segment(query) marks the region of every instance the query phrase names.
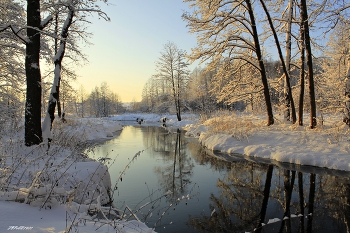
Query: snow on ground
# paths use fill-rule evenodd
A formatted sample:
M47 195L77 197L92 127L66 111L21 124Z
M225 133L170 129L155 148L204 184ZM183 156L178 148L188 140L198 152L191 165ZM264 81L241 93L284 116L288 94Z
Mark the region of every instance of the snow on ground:
M114 132L122 130L122 125L119 123L115 121L117 120L113 118L109 118L105 117L107 118L84 118L74 119L74 125L73 125L66 129L73 133L78 134L82 136L84 140L89 140L104 139L109 137L113 137Z
M40 233L63 233L67 226L73 221L75 214L69 206L57 206L50 209L42 209L34 208L28 205L14 202L1 201L0 206L1 204L0 221L0 232L9 232L13 231L17 232ZM104 221L97 222L91 221L89 216L84 215L80 217L77 226L72 227L71 232L77 232L92 233L99 232L103 233L112 232L134 233L139 232L146 233L150 233L153 231L143 224L135 220L129 221L122 221L114 222L118 229L115 229Z
M307 126L298 126L283 122L277 118L277 122L271 126L265 126L266 121L264 116L257 116L249 114L228 115L226 113L196 124L187 125L184 129L187 130L187 135L197 137L201 144L210 150L232 154L240 154L249 157L261 158L273 160L281 162L320 167L339 170L350 171L350 129L342 122L341 117L329 116L324 116L324 122L315 129L311 129ZM308 116L304 116L304 120L307 124Z
M64 124L59 121L54 121L53 141L48 152L45 144L25 148L22 138L24 134L23 130L2 135L0 140L2 156L0 160L0 233L9 230L29 232L63 232L71 226L72 232L154 232L144 224L137 221L110 220L88 214L92 210L105 213L110 209L101 206L109 201L108 191L111 187L111 182L107 166L100 162L88 158L82 153L87 141L112 138L114 132L122 129L121 124L114 119L106 118L85 118L83 119L67 119L68 122Z

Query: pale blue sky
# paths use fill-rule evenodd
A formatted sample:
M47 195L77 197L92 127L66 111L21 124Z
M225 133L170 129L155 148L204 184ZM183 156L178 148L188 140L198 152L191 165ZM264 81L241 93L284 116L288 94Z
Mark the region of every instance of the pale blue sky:
M78 85L82 84L88 93L96 86L100 86L101 82L107 82L111 90L119 95L123 102L130 102L134 99L140 102L143 86L148 79L155 73L155 63L159 57L164 45L169 41L174 42L179 48L190 52L191 48L196 46L196 36L188 33L188 29L185 22L181 18L182 13L188 9L187 3L183 3L182 0L109 0L113 5L107 6L102 4L102 10L108 14L112 21L107 22L97 17L91 18L92 23L89 27L89 31L94 34L91 41L94 45L88 47L84 50L90 62L77 70L79 76Z

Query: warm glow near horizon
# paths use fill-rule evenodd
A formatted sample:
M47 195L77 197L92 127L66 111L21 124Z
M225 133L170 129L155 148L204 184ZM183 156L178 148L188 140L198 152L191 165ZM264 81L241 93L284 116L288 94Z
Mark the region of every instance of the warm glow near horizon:
M145 83L155 72L155 63L159 57L164 45L169 41L174 42L180 49L184 49L189 53L191 48L196 45L196 40L195 35L188 34L188 29L185 22L181 18L182 13L188 9L187 3L184 3L180 0L165 1L159 0L150 0L146 1L136 0L130 0L126 1L114 0L110 6L102 4L102 10L108 14L112 21L107 22L97 17L91 18L91 24L88 30L94 34L90 41L94 44L84 48L84 52L88 57L89 63L76 69L79 77L77 81L77 88L82 84L88 94L93 88L101 85L102 82L106 82L111 90L119 95L123 102L141 101L142 90Z

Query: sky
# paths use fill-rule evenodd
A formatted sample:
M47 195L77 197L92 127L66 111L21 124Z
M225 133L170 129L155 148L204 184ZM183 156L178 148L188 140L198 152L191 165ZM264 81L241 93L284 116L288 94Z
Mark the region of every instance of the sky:
M82 84L88 94L95 86L100 86L102 82L106 82L111 91L118 94L123 102L141 101L142 90L145 83L155 72L155 63L159 57L164 45L169 41L173 42L181 49L185 50L189 53L191 49L196 46L196 36L189 33L185 23L180 16L186 11L189 11L188 4L178 0L129 0L125 1L119 0L110 0L111 5L101 4L102 10L107 13L111 20L110 22L100 19L96 16L90 19L92 24L89 27L89 31L94 34L90 41L94 44L84 47L84 51L88 58L89 62L83 66L77 69L78 78L77 83L79 88ZM194 68L194 64L190 69Z

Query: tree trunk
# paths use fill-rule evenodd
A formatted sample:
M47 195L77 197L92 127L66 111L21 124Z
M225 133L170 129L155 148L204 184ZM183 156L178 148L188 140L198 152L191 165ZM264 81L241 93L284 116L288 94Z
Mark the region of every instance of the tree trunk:
M268 126L274 124L274 121L272 108L269 90L267 78L266 71L262 56L259 39L253 10L250 0L245 0L247 7L248 12L250 17L253 35L254 43L256 51L257 58L259 62L261 77L263 85L264 95L268 118L267 123Z
M58 50L58 36L57 38L58 32L58 12L55 12L55 34L56 36L54 40L55 46L55 54L57 54ZM57 94L57 109L58 117L61 118L62 113L60 99L60 92L59 94L60 86L60 79L58 83Z
M316 178L316 174L311 173L310 176L310 187L308 205L308 210L307 223L307 227L306 231L307 233L311 233L312 231L312 224L314 212L314 206L315 194L315 190L316 184L315 186Z
M285 81L287 88L287 93L285 96L286 108L288 113L287 114L289 119L287 120L290 120L290 115L289 110L290 106L292 110L292 123L294 124L296 121L296 115L293 97L292 95L292 91L290 83L290 75L289 71L290 69L289 65L289 61L288 57L286 60L288 61L288 67L287 65L284 61L284 60L283 56L278 37L273 24L272 20L264 2L264 0L260 0L261 3L267 16L271 30L272 30L275 42L283 69L285 76Z
M174 102L176 110L176 113L178 121L181 121L181 118L179 106L179 102L177 96L175 84L174 70L172 66L171 67L171 74L172 72L171 76L172 90L173 94Z
M345 85L345 102L344 117L343 121L348 125L350 126L350 53L348 56L348 65L347 63L348 68ZM350 48L350 41L349 43L349 50ZM349 31L350 33L350 30Z
M303 174L302 172L298 172L298 179L299 197L299 203L300 213L302 216L300 218L299 232L304 232L304 204L305 206L304 200L303 183Z
M42 89L41 85L40 62L39 64L40 52L40 33L36 29L40 28L41 21L40 14L40 0L27 0L27 24L28 26L27 31L28 41L26 44L25 69L26 71L26 82L27 86L26 91L25 116L25 146L39 145L42 141L41 118L41 93Z
M180 97L180 74L178 74L177 87L177 107L178 105L177 117L178 121L181 121L181 112Z
M301 0L301 8L303 12L302 18L302 22L304 25L305 46L306 50L306 56L308 71L309 90L310 102L310 127L311 129L315 128L317 124L316 115L316 108L315 93L314 86L313 67L312 54L311 45L311 41L309 33L308 16L307 9L306 0Z
M59 85L61 78L61 66L63 58L65 53L66 43L66 39L68 36L68 30L72 23L74 15L74 11L73 7L69 7L69 12L63 28L62 27L60 46L58 51L55 56L54 61L55 68L54 73L54 80L49 99L48 109L43 123L43 134L44 138L48 140L48 143L50 143L52 139L51 131L53 122L55 118L54 114L57 100L58 99Z
M289 10L288 17L288 25L286 35L286 65L285 65L289 76L288 80L286 76L285 83L285 84L287 88L287 91L285 87L284 90L285 101L286 107L285 118L290 121L290 111L289 107L291 106L292 108L292 119L293 125L296 121L296 116L294 104L294 101L291 95L289 94L293 92L292 91L291 88L288 92L289 87L290 89L290 70L291 50L291 34L292 22L293 16L294 0L289 0L289 4L288 6ZM294 116L293 113L293 107L294 109Z
M264 223L267 209L268 202L270 191L272 177L273 171L273 165L269 165L267 170L266 177L265 185L264 189L262 206L261 210L260 215L259 225L256 231L258 233L260 233L262 229L262 223Z
M301 14L300 33L300 63L301 61L300 68L300 90L299 101L298 122L301 127L303 124L303 104L304 100L305 76L305 39L304 32L303 13L304 15L303 10L302 8L300 14Z
M284 219L286 220L282 222L279 232L283 232L284 225L286 228L285 232L288 233L290 233L292 228L291 226L290 215L290 210L292 194L295 180L295 171L292 171L292 175L290 178L290 170L285 170L284 173L284 191L285 211L283 216L283 220ZM288 217L288 219L285 219L285 217Z

